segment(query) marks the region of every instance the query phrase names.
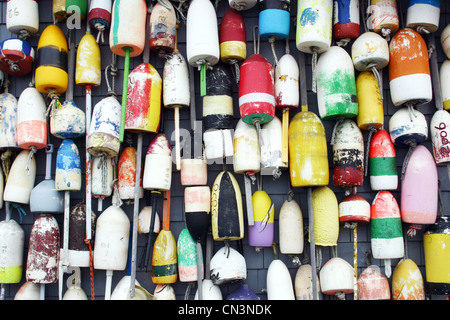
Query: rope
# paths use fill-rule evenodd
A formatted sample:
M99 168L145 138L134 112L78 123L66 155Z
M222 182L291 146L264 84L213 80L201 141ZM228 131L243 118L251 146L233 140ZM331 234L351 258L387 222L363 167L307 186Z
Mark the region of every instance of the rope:
M278 65L278 60L275 49L275 45L276 37L274 36L272 36L268 38L271 47L272 53L274 60L274 66L277 67Z
M105 78L107 86L108 92L107 91L107 96L117 96L117 95L114 90L115 84L115 78L118 74L118 69L116 65L117 55L113 53L112 56L112 60L111 64L106 67L105 70ZM111 87L108 78L108 70L110 70L112 86Z
M96 39L97 44L101 38L101 43L104 43L104 32L106 28L105 24L97 23L93 26L98 30L97 38Z
M377 130L374 125L370 125L368 129L369 129L369 133L367 141L367 145L365 153L365 160L364 175L367 176L368 169L369 163L369 155L371 139L372 139L373 135Z
M27 171L27 175L29 175L30 171L31 160L36 152L37 152L37 150L35 146L31 146L33 147L30 147L30 153L29 153L27 161L25 170Z
M94 276L93 259L93 254L92 247L90 239L85 239L84 242L88 245L89 249L90 270L91 296L91 300L95 300L94 280Z
M8 149L1 155L2 167L5 178L5 183L7 181L11 166L12 163L11 158L12 157L14 153L11 149Z
M22 224L22 220L23 216L27 215L26 214L26 212L23 208L21 204L17 203L11 203L12 207L18 210L20 219L20 224Z

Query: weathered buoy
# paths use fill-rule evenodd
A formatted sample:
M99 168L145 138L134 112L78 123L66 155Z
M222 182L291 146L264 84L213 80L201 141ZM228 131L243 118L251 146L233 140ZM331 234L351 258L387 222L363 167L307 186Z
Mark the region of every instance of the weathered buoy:
M203 159L193 159L181 159L181 166L180 177L181 185L186 186L199 186L207 184L207 162Z
M69 139L62 140L62 142L58 150L57 156L55 176L55 189L63 191L77 191L81 190L81 162L79 153L78 148L73 140Z
M296 273L294 283L295 294L296 300L316 300L313 297L313 287L312 282L313 278L311 265L307 264L302 264L299 268ZM320 292L320 286L319 279L320 278L316 277L316 286L318 291Z
M112 158L108 158L94 157L92 160L91 185L91 193L94 197L103 199L112 195L114 184L114 176L115 164L113 167Z
M358 114L356 118L356 121L360 129L365 130L380 129L384 124L384 114L383 101L379 85L375 76L371 71L364 71L359 73L356 79L356 87L358 106Z
M151 224L151 222L152 206L145 206L140 212L138 216L138 232L141 234L145 233L149 233ZM153 232L155 233L159 233L160 229L160 221L159 216L157 212L155 212L155 222Z
M446 59L442 64L440 68L439 76L440 82L440 86L443 103L443 106L444 110L450 110L450 86L448 85L450 82L450 60Z
M75 79L75 84L82 86L99 86L101 83L101 57L100 48L98 44L92 34L88 30L78 44L76 60Z
M324 127L319 117L313 112L309 111L302 106L302 111L296 114L291 121L289 129L289 164L291 185L294 187L309 186L323 186L328 185L329 181L328 152L325 131Z
M402 179L401 188L401 196L400 207L402 222L411 224L408 234L415 234L414 230L421 229L423 224L434 224L436 220L438 208L438 174L436 165L432 154L424 145L420 145L414 148L407 162L406 168Z
M103 37L105 30L109 28L111 24L111 20L112 0L92 0L90 3L88 15L88 22L92 30L93 29L98 29L97 43L99 37Z
M370 4L371 8L370 12L371 14L371 23L373 31L380 34L387 39L389 39L391 35L395 34L399 27L399 19L396 0L371 0Z
M389 82L391 99L395 107L404 104L420 105L432 100L432 90L428 51L426 43L420 34L409 28L404 28L397 32L390 42L389 47L390 56L389 61Z
M335 193L327 186L316 187L312 192L312 202L314 222L314 226L315 244L321 246L336 246L339 233L339 207Z
M385 275L389 278L391 275L391 259L403 258L404 252L404 245L400 211L398 204L396 200L390 191L379 191L376 195L371 206L371 220L370 224L371 232L371 246L373 257L376 259L384 259L385 263Z
M61 139L74 139L85 135L86 127L86 120L85 113L72 101L65 100L63 104L57 107L51 112L50 123L50 130L51 134Z
M33 35L37 33L39 28L39 10L38 1L34 0L28 0L24 1L16 0L7 1L6 12L6 26L9 32L16 34L23 37L27 37Z
M344 46L350 41L359 37L360 31L359 6L359 1L351 0L340 1L334 0L333 3L333 37Z
M450 37L449 39L450 33L450 27L448 24L442 31L440 36L440 40L443 50L447 57L448 58L450 59Z
M425 294L424 283L422 275L418 267L414 261L410 259L402 259L397 265L394 271L392 278L392 300L425 300Z
M295 296L293 283L288 269L284 262L278 259L274 259L270 264L268 268L267 273L266 280L267 300L295 300Z
M420 33L428 34L437 31L439 26L440 6L440 0L419 1L421 0L411 0L408 4L406 19L406 27L414 29Z
M5 186L3 196L4 201L25 204L29 204L31 192L34 186L36 175L36 160L34 156L30 156L31 151L27 150L22 150L15 158L12 164Z
M0 222L0 243L2 250L0 253L0 284L13 283L20 283L22 278L23 268L24 245L25 233L22 227L13 219L9 219L8 221L4 220Z
M35 52L32 46L23 40L14 38L4 39L0 44L0 70L7 74L17 76L26 75L32 70L35 59Z
M214 240L218 241L229 240L238 240L243 238L244 234L243 212L241 191L235 178L230 171L222 171L217 176L213 184L211 191L211 214L212 232Z
M431 119L430 126L430 134L432 142L432 147L434 158L437 164L442 164L450 162L450 115L448 111L444 110L437 110L434 114Z
M353 278L354 272L353 268L347 261L343 259L338 257L334 257L329 260L324 264L319 273L320 281L321 293L329 295L336 295L339 299L344 300L345 296L342 295L353 293Z
M267 0L260 2L258 22L259 22L258 28L261 39L277 39L281 40L285 39L289 36L290 26L290 2L288 2L277 0Z
M196 241L192 237L189 232L187 228L181 230L177 240L177 254L178 272L179 282L190 282L197 281L197 256ZM199 261L201 264L201 270L203 270L203 261ZM201 276L203 277L203 273Z
M190 234L194 239L196 241L204 242L210 223L211 195L209 186L193 186L189 187L186 187L184 193L184 207L186 224Z
M257 3L257 1L255 0L228 0L229 6L239 11L248 10L254 7Z
M146 154L143 175L143 188L149 190L156 190L165 191L170 190L172 177L172 158L170 144L168 138L163 134L157 134L150 143Z
M324 120L334 120L339 117L348 118L356 117L358 113L358 106L356 94L356 86L353 62L349 54L343 48L336 46L332 46L324 53L320 57L317 63L316 71L317 83L317 100L320 117Z
M253 215L254 225L249 225L248 230L248 237L249 245L256 247L271 247L273 243L274 235L275 208L273 203L266 191L260 190L253 192L252 199Z
M41 285L30 282L25 282L19 289L14 297L14 300L39 300L40 298L40 293L41 291L40 286Z
M391 297L389 283L387 279L384 275L380 273L378 266L370 265L359 275L357 284L358 286L358 300L390 300Z
M345 197L339 204L339 220L341 223L352 222L356 222L359 224L366 224L370 222L370 205L367 200L364 199L361 195L357 194L352 194Z
M54 216L50 214L42 214L37 217L31 230L29 242L26 269L26 280L40 285L54 283L58 280L58 270L60 247L60 236L58 223Z
M134 199L134 195L136 182L136 170L137 160L136 149L133 147L126 147L122 152L119 158L118 167L118 189L121 200L129 200ZM142 177L140 183L139 197L142 198L144 193L142 185Z
M233 168L235 173L242 174L254 174L260 172L261 158L258 135L257 131L253 125L246 123L240 118L236 126L233 138L234 151L233 158Z
M0 121L0 149L4 149L13 148L13 149L18 148L17 143L16 137L17 117L17 100L13 94L5 92L0 94L1 117L2 121Z
M280 252L284 254L299 254L303 253L304 247L303 217L301 209L298 203L293 199L289 199L284 201L284 202L280 209L279 216L279 244Z
M176 296L175 291L172 285L170 284L157 284L154 291L154 298L157 300L176 300Z
M450 256L449 252L450 248L450 221L448 216L439 216L434 224L428 226L424 232L423 236L423 240L425 260L426 283L428 292L431 294L440 295L450 295L450 276L447 271L450 263Z
M346 119L336 125L333 147L333 182L334 186L347 187L362 186L364 181L364 143L362 133L354 121L350 119Z
M245 280L247 276L247 271L245 257L244 259L243 255L233 248L228 245L222 247L215 253L211 259L210 264L210 273L212 282L216 285L220 285L241 280Z
M172 4L169 2L164 5L158 2L152 8L149 24L150 33L149 46L150 50L158 52L160 57L164 57L172 53L176 46L176 25L177 23L175 10Z
M354 64L356 70L361 71L366 71L372 69L373 66L378 70L380 70L387 66L389 62L389 49L388 42L382 37L377 33L368 31L362 34L356 39L352 45L351 52L352 60Z
M219 39L220 57L221 61L234 66L236 74L235 73L236 80L238 83L240 78L239 73L239 67L238 63L242 62L247 57L246 40L246 32L244 20L239 11L232 7L226 11L221 21L219 29Z
M423 113L413 108L402 107L393 114L389 121L389 132L391 139L395 146L404 147L410 147L425 142L428 137L428 125L425 117Z
M282 130L283 130L283 124L276 115L272 120L261 127L261 143L260 152L261 160L260 171L262 175L271 175L275 179L279 178L282 174L282 170L287 169L288 165L288 161L284 162L282 158L284 138ZM288 129L286 132L286 143L288 143ZM286 150L287 156L288 158L288 150Z

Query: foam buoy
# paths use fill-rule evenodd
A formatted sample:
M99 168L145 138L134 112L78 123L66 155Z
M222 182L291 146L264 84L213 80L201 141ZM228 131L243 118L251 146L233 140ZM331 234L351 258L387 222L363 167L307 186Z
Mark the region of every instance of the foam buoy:
M356 119L359 129L366 130L378 129L382 127L384 123L384 114L383 101L377 80L374 74L368 71L363 71L356 77L356 87L358 106L358 114Z
M214 255L211 259L210 264L210 268L211 280L215 285L219 285L241 280L245 280L247 276L247 271L245 258L236 250L228 245L227 245L220 248Z
M38 1L34 0L28 0L24 1L16 0L7 1L6 14L6 26L8 30L12 33L24 36L26 37L37 33L39 28L39 10Z
M267 300L295 300L295 296L293 283L288 269L286 265L282 261L278 259L274 259L270 264L267 271L266 281L267 291Z
M343 199L339 204L339 220L342 224L342 222L357 222L362 224L366 224L370 222L370 205L361 195L357 194L351 194Z
M361 71L366 71L374 67L379 70L380 70L387 66L389 62L389 49L388 42L377 33L368 31L362 34L356 39L352 45L351 52L352 59L356 70Z
M299 254L303 253L304 246L303 218L301 209L298 203L293 199L289 199L284 201L284 202L280 209L279 216L279 242L280 252L284 254Z
M390 56L389 63L389 82L391 98L394 106L398 106L409 103L409 104L418 105L431 101L432 97L432 90L428 51L426 43L420 34L409 28L404 28L397 32L390 42L389 47Z
M26 42L21 39L12 38L3 40L0 44L0 70L8 74L18 76L24 75L28 74L32 70L35 59L35 52L32 46L31 46Z
M92 0L90 3L89 10L87 18L91 29L98 29L97 42L100 36L103 40L104 31L109 28L111 24L111 20L112 0Z
M440 87L442 96L443 104L443 108L446 110L450 110L450 91L449 87L450 79L450 60L446 59L442 64L440 68L439 76L440 82Z
M271 175L275 179L279 178L282 174L282 170L288 168L287 161L283 161L283 144L288 142L288 129L286 133L286 140L284 143L283 129L283 125L277 116L274 116L273 120L265 124L261 128L261 140L262 140L260 149L261 161L261 166L260 171L262 175ZM286 151L286 157L288 157L288 151Z
M290 24L290 2L286 2L278 0L267 0L260 3L260 8L258 22L259 20L259 34L262 39L285 39L289 36Z
M442 164L450 162L450 140L449 142L450 134L450 115L448 111L444 110L437 110L432 117L430 124L430 134L432 142L432 147L434 158L437 164Z
M180 177L181 185L186 186L193 186L206 185L207 181L207 162L203 159L181 159L181 166Z
M312 201L314 221L314 226L315 244L321 246L336 246L339 233L339 209L337 199L335 194L328 186L316 187L312 192Z
M450 41L449 35L450 37L450 27L448 24L442 31L440 36L440 40L443 50L447 57L448 58L450 59L450 44L449 39Z
M211 191L211 214L212 232L214 240L218 241L227 240L238 240L243 238L244 234L243 212L241 191L235 177L228 171L222 171L217 176L214 181Z
M31 150L22 150L15 158L12 164L5 186L3 196L4 201L25 204L29 204L31 192L34 186L36 175L36 160L34 156L30 156Z
M209 186L195 186L191 187L186 187L184 194L184 207L186 224L190 234L194 239L196 241L204 242L210 223L211 194Z
M179 282L191 282L197 280L197 256L196 241L192 237L189 232L187 228L181 230L177 240L177 254L178 272ZM203 265L202 261L198 261L202 266L203 271Z
M402 107L393 114L389 121L389 132L391 139L395 146L404 147L411 147L425 142L428 137L428 124L423 113L413 108Z
M52 110L50 121L50 130L51 134L61 139L74 139L85 135L86 125L86 118L84 113L81 109L77 107L73 101L65 100L63 104Z
M77 147L73 140L69 139L64 139L61 144L58 150L57 157L55 176L55 189L63 191L77 191L81 190L81 164L80 155Z
M407 162L401 185L401 206L400 206L402 222L411 224L408 234L414 235L416 233L413 230L421 229L422 225L427 224L434 224L436 220L438 208L438 174L436 165L432 154L425 146L420 145L414 148Z
M129 200L134 199L134 194L136 182L137 158L136 149L133 147L126 147L122 152L119 158L118 169L118 189L121 200ZM140 179L140 185L139 197L142 198L144 193L142 186L142 179Z
M371 16L371 23L373 31L380 34L387 39L389 39L391 35L395 34L399 27L399 17L397 9L397 5L396 0L371 0L370 4L372 9L370 10Z
M103 159L99 157L95 157L92 159L91 188L91 192L94 197L103 199L103 198L111 196L113 189L115 164L113 167L112 158Z
M30 282L25 282L19 289L14 297L14 300L39 300L40 296L40 286L41 285Z
M175 10L171 3L169 2L164 5L158 2L153 6L149 21L150 35L149 44L150 50L158 52L159 56L163 57L173 52L176 46L176 15Z
M169 140L167 138L164 134L157 134L150 143L145 158L143 177L143 188L149 190L156 190L165 191L170 190L172 174L172 158Z
M260 172L261 158L258 135L257 131L253 125L246 123L240 118L236 126L233 138L234 151L233 158L233 168L235 173L242 174L254 174Z
M274 232L274 221L275 209L274 205L269 196L264 190L259 190L254 192L252 197L252 201L254 224L248 227L248 238L250 246L259 247L268 247L272 246L273 242Z
M364 179L364 143L362 133L354 121L350 119L346 119L336 125L333 147L333 184L336 186L345 187L362 186Z
M376 259L384 259L385 263L385 275L389 278L391 275L391 259L402 258L404 254L404 245L402 228L399 205L390 191L379 191L376 195L371 206L371 220L370 224L371 232L371 246L373 257Z
M425 300L425 294L424 283L423 278L421 272L416 264L413 260L409 259L402 259L397 265L394 271L392 278L392 300Z
M343 259L338 257L334 257L329 260L325 263L321 269L319 275L320 279L321 293L329 295L335 295L342 300L346 297L341 295L353 293L353 277L354 271L352 266L348 262Z
M387 279L384 275L380 273L377 266L372 265L364 269L362 273L359 275L357 284L358 286L358 300L390 300L391 297L389 283Z
M398 186L398 178L396 160L396 151L388 132L384 129L379 129L372 137L369 148L369 172L371 189L375 191L384 190L396 190Z
M296 300L315 300L313 297L313 289L312 280L313 278L311 265L307 264L302 264L298 269L295 276L294 284ZM320 291L320 286L318 277L316 277L316 282L317 290Z
M75 81L76 84L82 86L99 86L101 82L101 59L100 48L92 34L88 30L78 44L76 60Z
M9 219L8 221L5 220L0 222L0 243L3 249L0 254L0 284L13 283L18 283L22 280L25 232L22 227L13 219Z
M0 93L1 118L2 120L0 123L0 149L4 149L13 148L13 149L18 148L17 143L16 135L17 119L17 100L15 96L8 92Z
M349 41L354 40L359 37L360 31L359 6L359 1L352 0L340 1L334 0L333 3L333 38L344 45L346 45Z
M424 232L423 239L425 262L426 282L429 293L439 295L450 295L450 277L447 271L450 260L450 256L449 252L450 248L450 221L448 216L439 216L434 224L428 226Z
M415 0L411 0L408 4L406 19L406 27L414 29L418 32L428 34L437 31L439 26L440 6L440 1L438 0L425 1Z
M259 296L255 294L251 288L246 284L242 284L234 291L227 296L226 300L260 300Z
M320 57L317 63L316 71L317 83L317 99L320 117L324 120L333 120L339 117L350 118L356 117L358 113L358 106L356 94L356 86L353 62L350 56L343 48L336 46L332 46L324 53Z

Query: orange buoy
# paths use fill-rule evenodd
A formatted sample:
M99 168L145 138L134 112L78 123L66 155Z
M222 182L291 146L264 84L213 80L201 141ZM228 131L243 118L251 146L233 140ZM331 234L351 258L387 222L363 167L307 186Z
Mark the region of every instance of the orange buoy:
M119 158L118 169L118 184L119 194L121 199L126 200L134 199L134 192L136 180L136 161L137 163L136 154L136 149L133 147L126 147L122 152ZM143 189L141 186L139 197L142 198L143 196ZM142 176L140 180L142 187Z
M387 279L379 270L378 266L372 265L366 268L360 275L358 278L358 300L390 300L391 296L390 292L389 283Z

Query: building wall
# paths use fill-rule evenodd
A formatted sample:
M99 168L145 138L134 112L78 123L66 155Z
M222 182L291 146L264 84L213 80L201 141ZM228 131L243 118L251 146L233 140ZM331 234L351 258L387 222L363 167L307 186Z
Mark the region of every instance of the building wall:
M261 299L266 299L266 279L268 267L275 257L273 248L269 247L258 250L248 245L247 224L245 220L245 238L241 241L247 268L247 277L246 282ZM288 171L284 171L280 179L274 180L269 176L262 176L262 189L268 193L275 206L275 225L274 242L279 242L278 219L281 206L287 198L290 185ZM185 225L183 210L184 188L180 182L180 175L174 164L172 172L170 228L176 240ZM359 225L358 230L358 273L362 272L368 265L367 257L384 272L384 262L370 257L370 225ZM425 280L425 265L422 236L423 230L412 237L405 237L407 257L416 262ZM111 62L112 55L108 42L108 30L105 35L105 42L100 43L102 63L102 85L92 89L92 106L105 97L108 90L103 72ZM292 188L294 198L300 205L303 215L305 231L305 252L298 256L302 264L310 263L310 250L307 237L308 219L307 188ZM197 121L201 124L202 100L199 93L199 72L195 71L195 105L180 110L180 127L183 135L190 131L190 108L195 107ZM336 252L338 256L353 265L353 232L341 224ZM446 58L439 41L440 33L450 21L450 3L441 0L441 13L439 30L435 34L439 66ZM258 12L256 8L241 12L245 20L247 35L247 57L254 53L252 31L254 26L258 24ZM450 188L449 177L446 166L439 166L438 170L444 214L448 215L450 204ZM344 197L344 189L332 186L332 148L330 144L334 121L322 121L326 131L330 169L330 181L329 186L334 192L339 203ZM398 109L391 103L387 67L383 72L385 129L390 118ZM25 232L24 267L26 262L29 237L32 226L39 213L31 212L28 206L24 206L26 213L22 218L21 225ZM48 25L53 23L51 0L39 0L40 26L39 34ZM311 54L306 56L306 70L309 110L318 114L316 94L311 90ZM11 76L9 90L18 98L23 90L28 86L32 76L28 75L22 76ZM106 274L104 270L94 269L95 299L102 300L104 296ZM291 31L289 42L291 52L298 61L298 51L295 46L295 23L297 1L291 1ZM170 138L174 131L174 111L162 107L163 111L162 119L164 133ZM138 268L136 277L143 287L153 294L155 286L151 279L151 271ZM0 40L15 36L6 30L6 1L2 1L0 7ZM36 155L37 166L36 185L45 178L45 151L39 150ZM116 61L119 69L114 88L120 99L124 69L124 58L119 56ZM291 256L281 254L277 245L277 256L287 265L293 282L298 268ZM371 203L377 193L371 190L368 177L366 177L363 186L357 188L358 193ZM186 24L181 21L178 36L178 48L186 58ZM74 85L74 100L78 107L85 111L85 88ZM208 185L211 187L217 175L223 168L222 164L209 164L208 169ZM13 299L18 290L25 281L25 274L20 283L5 286L5 299ZM90 299L91 295L89 268L82 268L82 286ZM420 107L429 124L436 109L434 100ZM46 285L46 299L53 300L58 299L58 283ZM183 300L188 284L177 281L173 286L178 300ZM150 62L162 76L164 61L153 52L150 55ZM238 87L233 83L233 99L235 124L239 120ZM272 63L273 59L269 43L263 39L260 44L260 52ZM397 167L399 175L408 149L397 147ZM322 259L318 266L324 265L333 255L333 247L321 247ZM218 24L229 7L227 1L218 1L217 18ZM85 138L79 138L75 140L80 151L82 167L84 173L85 149ZM70 193L72 206L84 200L84 187L79 191ZM62 140L50 135L50 141L55 147L53 155L53 177L57 152ZM147 239L147 235L138 235L138 257L142 255ZM85 33L85 23L80 29L72 31L73 40L77 44ZM224 298L237 288L237 283L220 286ZM121 206L132 222L133 212L133 203L125 203ZM245 193L243 175L235 174L242 192L245 213ZM284 41L277 41L275 45L278 59L284 54ZM115 271L113 275L112 289L124 275L126 271ZM407 0L399 1L402 12L401 23L406 21ZM152 138L154 134L144 134L143 149L144 155ZM142 55L131 59L130 71L142 62ZM97 199L92 198L92 208L98 218L102 213L97 206ZM27 41L36 49L40 37L34 36ZM63 214L56 214L57 219L62 233L63 229ZM102 202L103 212L111 203L111 196ZM224 242L214 241L214 253L223 246ZM148 190L145 198L140 201L140 208L149 203ZM392 194L400 201L400 185ZM130 134L132 145L136 146L137 134ZM13 208L12 218L19 221L19 214ZM233 240L230 245L238 250L240 244ZM68 30L64 23L58 23L66 34ZM395 259L391 262L393 271L399 260ZM431 142L429 137L425 144L431 151ZM367 142L368 132L363 130L364 141ZM324 295L321 299L328 300L337 298ZM196 286L191 291L189 299L193 299ZM291 119L300 109L295 109L290 114ZM226 165L227 170L233 171L231 162ZM352 300L354 294L347 294L345 299ZM351 44L345 48L350 53ZM0 212L1 217L5 211L4 207ZM431 299L442 299L438 295ZM404 234L408 228L404 224Z

